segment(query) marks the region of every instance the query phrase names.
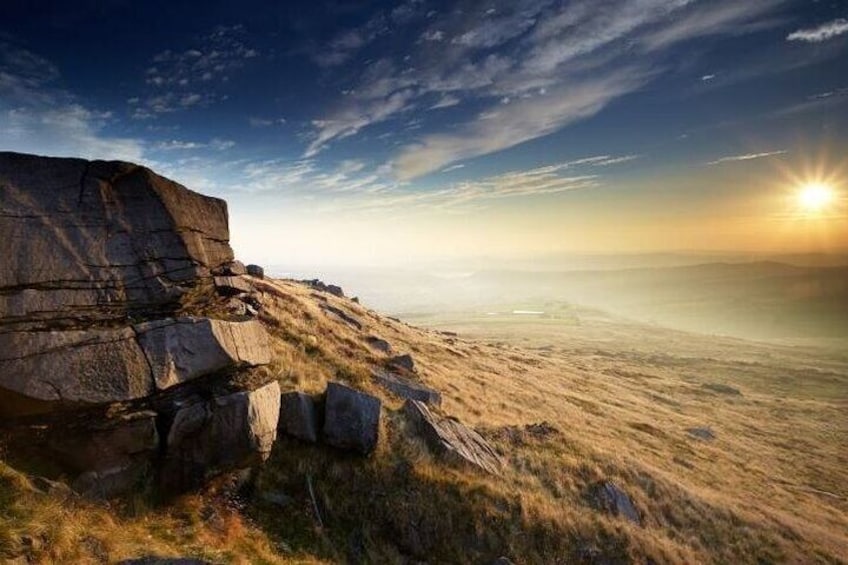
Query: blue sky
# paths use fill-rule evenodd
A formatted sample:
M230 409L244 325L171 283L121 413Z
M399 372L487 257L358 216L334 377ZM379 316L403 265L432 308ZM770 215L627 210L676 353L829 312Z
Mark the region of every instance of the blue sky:
M5 0L0 25L0 150L138 161L199 191L222 196L230 202L236 251L263 260L378 262L388 256L519 256L567 251L615 251L729 247L790 249L787 241L756 241L744 230L716 239L714 224L742 206L739 222L758 211L774 218L782 211L762 205L769 185L775 187L814 161L833 170L822 172L843 183L848 102L848 2L771 0L658 0L462 2L225 2L37 1ZM692 218L702 229L668 238L682 218ZM844 228L844 217L837 215L834 234Z

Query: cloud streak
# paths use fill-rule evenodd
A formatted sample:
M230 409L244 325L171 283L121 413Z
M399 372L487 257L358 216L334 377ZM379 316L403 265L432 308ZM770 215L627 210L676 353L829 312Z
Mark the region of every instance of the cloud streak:
M816 43L823 42L843 34L848 33L848 20L843 18L839 18L832 21L825 23L813 28L801 29L787 35L787 41L798 41L812 43Z
M708 162L707 165L717 165L727 163L745 161L770 157L781 155L788 153L788 150L776 150L776 151L753 153L744 154L722 157L713 161Z

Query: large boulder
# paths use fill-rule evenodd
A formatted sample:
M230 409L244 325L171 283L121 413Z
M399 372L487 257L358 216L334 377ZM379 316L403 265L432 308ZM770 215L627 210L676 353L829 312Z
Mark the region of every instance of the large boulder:
M269 337L265 329L258 321L231 322L204 318L185 317L176 319L159 320L136 325L135 330L138 335L138 341L148 360L156 387L161 390L220 370L261 365L270 363Z
M381 403L378 398L335 382L330 382L327 387L325 404L324 439L327 444L342 449L356 451L364 455L371 453L375 449L378 440Z
M417 433L421 435L430 450L450 463L462 466L470 466L492 474L499 474L503 466L503 462L498 454L486 440L476 432L453 418L442 418L431 412L424 403L414 400L407 400L403 408L404 412Z
M232 260L225 201L202 196L143 167L128 163L45 157L0 152L0 241L4 242L3 267L0 271L0 326L52 328L81 321L122 320L130 313L170 308L181 294L201 277L209 276L210 270Z
M238 392L203 402L188 403L176 412L167 435L165 460L161 472L162 485L168 490L180 490L194 486L215 471L250 466L265 460L269 455L276 437L280 407L280 390L278 382L274 381L255 390Z

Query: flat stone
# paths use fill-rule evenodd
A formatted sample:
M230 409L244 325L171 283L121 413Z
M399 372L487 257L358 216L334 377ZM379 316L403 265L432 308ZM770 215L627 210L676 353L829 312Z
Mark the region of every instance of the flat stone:
M406 400L403 410L416 432L423 438L431 451L450 463L479 469L491 474L500 474L503 464L501 458L486 440L475 431L465 426L454 418L442 418L431 412L424 403L414 400Z
M157 388L163 390L178 384L225 369L263 365L270 362L269 336L261 323L255 320L232 322L202 318L186 317L162 320L135 325L139 343L147 358Z
M715 435L711 428L707 427L694 427L686 430L689 435L696 438L706 441L711 441L715 439Z
M364 455L371 453L377 445L381 410L381 401L377 398L336 382L331 382L327 385L325 407L324 436L326 443L337 448L356 451Z
M149 365L132 329L114 329L57 331L31 331L0 333L0 416L14 416L51 411L70 405L106 403L139 399L155 391Z
M415 382L403 376L383 371L375 370L372 374L373 378L379 385L404 399L410 399L420 401L430 405L437 406L441 404L441 394L437 391Z
M288 435L301 440L314 443L318 441L318 433L319 427L318 414L312 397L302 392L295 391L286 393L281 396L279 430Z
M415 365L413 357L409 354L403 354L389 359L388 364L392 367L412 372L415 371Z
M276 438L280 406L280 391L278 382L274 381L253 391L243 391L215 398L209 401L186 405L176 412L167 437L165 461L161 473L161 480L166 490L182 490L195 486L214 473L251 466L266 460L270 453Z
M232 296L243 293L248 293L253 292L254 288L250 281L240 276L216 276L214 278L214 282L217 292L226 296Z

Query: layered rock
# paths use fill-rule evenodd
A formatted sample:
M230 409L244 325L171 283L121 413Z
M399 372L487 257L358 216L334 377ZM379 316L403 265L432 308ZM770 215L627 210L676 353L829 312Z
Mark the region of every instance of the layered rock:
M7 327L50 328L87 321L122 320L132 312L166 309L190 286L213 269L232 260L233 256L230 246L226 203L222 200L199 195L142 167L127 163L44 157L0 152L0 241L4 242L4 267L0 272L0 325Z
M40 430L24 448L41 449L72 478L75 490L96 496L112 496L158 474L168 486L192 486L194 478L231 467L253 464L267 457L276 436L280 394L277 382L246 391L234 374L270 362L268 335L258 320L224 320L190 316L174 317L184 292L201 285L214 286L214 275L231 286L252 290L243 264L234 260L229 240L226 202L191 191L142 167L127 163L48 158L0 152L0 241L4 242L3 268L0 272L0 419L21 417L21 444L30 439L25 430Z

